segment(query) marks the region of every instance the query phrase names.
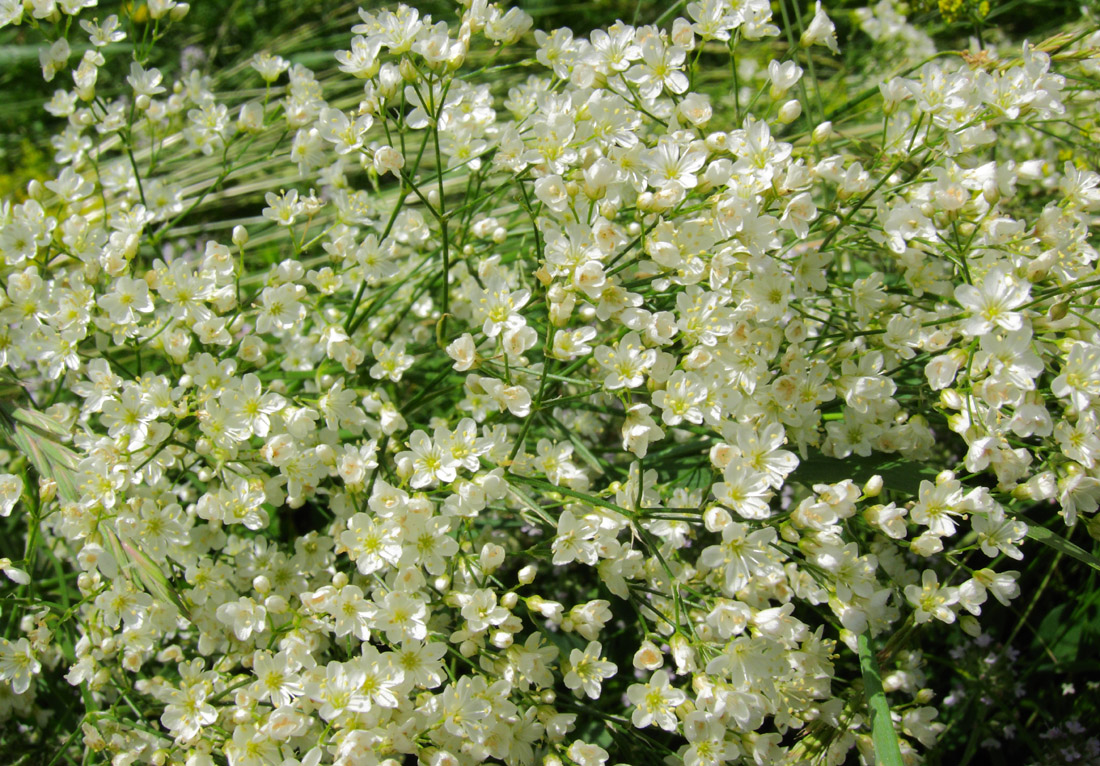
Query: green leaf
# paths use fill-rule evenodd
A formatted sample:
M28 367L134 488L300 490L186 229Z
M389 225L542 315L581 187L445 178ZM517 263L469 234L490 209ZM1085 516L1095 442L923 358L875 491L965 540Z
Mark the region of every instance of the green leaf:
M152 596L175 605L183 616L190 619L190 611L161 569L136 543L119 538L112 529L105 528L105 536L115 558L120 564L127 560L133 565L144 588Z
M0 418L0 426L9 440L23 453L41 476L54 480L57 484L58 494L63 501L74 502L79 498L75 470L79 460L75 452L57 440L69 434L54 421L40 413L23 408L10 409L4 408L4 417Z
M508 480L521 482L534 489L538 489L550 493L557 493L584 502L591 506L604 508L618 513L629 519L634 519L636 514L602 498L577 491L564 486L555 485L547 481L515 474L509 474Z
M934 481L938 470L927 464L901 459L894 455L876 454L867 457L853 456L843 459L830 458L815 452L802 461L789 478L808 487L820 483L835 483L847 478L860 485L875 475L881 475L885 488L917 495L921 480Z
M889 705L883 689L877 660L871 648L869 635L865 633L858 636L858 650L866 697L871 719L872 735L876 763L882 766L904 766L897 735L893 726Z
M1037 541L1063 554L1100 571L1100 559L1063 537L1044 527L1027 522L1028 526L1027 537ZM1017 516L1022 520L1027 521L1023 516Z
M35 63L39 61L40 50L42 46L35 44L10 44L0 46L0 65L9 66L31 62ZM113 53L123 53L132 51L134 46L130 43L113 43L100 50L106 55ZM92 45L85 43L75 43L71 48L71 57L78 58L86 51L92 49Z

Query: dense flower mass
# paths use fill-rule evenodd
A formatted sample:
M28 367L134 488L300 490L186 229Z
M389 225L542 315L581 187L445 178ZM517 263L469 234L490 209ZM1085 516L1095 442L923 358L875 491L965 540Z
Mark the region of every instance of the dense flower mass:
M1100 493L1100 315L1096 236L1100 175L1056 133L1099 106L1100 32L941 53L886 0L855 15L864 35L894 43L909 67L835 75L851 96L827 111L821 90L846 42L820 1L786 45L766 0L688 2L656 25L537 31L527 13L477 0L440 19L404 5L359 12L339 51L312 69L267 50L219 77L153 63L188 4L155 0L120 18L89 0L0 0L0 24L35 27L54 132L52 172L0 206L0 363L5 381L0 517L12 535L0 643L0 717L29 723L65 706L85 711L73 732L27 726L41 751L106 763L205 766L428 764L735 764L889 762L871 729L885 725L908 760L934 745L943 728L914 637L931 630L981 632L982 609L1020 596L1016 565L1039 540L1095 527ZM884 723L868 711L880 664L893 712ZM1028 516L1053 502L1063 519L1050 532Z

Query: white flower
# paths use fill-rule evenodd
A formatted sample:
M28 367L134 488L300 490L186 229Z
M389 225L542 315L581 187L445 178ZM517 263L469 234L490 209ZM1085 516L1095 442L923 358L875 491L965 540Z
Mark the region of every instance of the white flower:
M277 194L268 191L264 196L268 206L261 212L264 217L280 225L287 226L293 224L296 216L301 212L302 208L298 200L298 193L295 189Z
M598 530L586 519L578 519L567 509L559 516L556 536L552 544L553 560L554 565L563 565L578 560L591 566L596 564L598 557L598 548L594 541Z
M261 306L257 317L256 330L260 333L270 332L277 329L282 330L290 329L298 325L305 316L306 308L299 303L306 295L305 287L294 284L286 284L275 287L265 287L261 295Z
M813 19L802 35L800 43L805 47L809 47L813 45L824 45L835 55L839 55L835 27L822 8L821 0L817 0Z
M624 388L635 388L643 384L646 373L657 361L656 349L645 349L637 332L630 332L625 335L613 347L600 346L595 349L595 358L599 364L607 369L608 373L604 380L604 386L609 391Z
M281 57L265 51L263 51L254 55L248 64L258 73L265 82L272 83L276 81L280 76L284 72L290 67L290 63Z
M725 468L722 482L715 483L712 490L716 499L744 518L749 519L766 519L770 514L768 503L771 493L767 475L739 462L732 463Z
M237 600L225 603L218 607L216 611L217 620L230 627L238 640L246 641L255 633L262 633L266 627L267 612L264 606L256 604L250 597L243 597Z
M592 699L599 699L603 680L611 677L617 673L617 668L614 663L601 659L602 645L599 641L591 641L583 651L576 649L572 650L569 659L569 669L564 678L564 684L578 696L585 694Z
M357 152L361 149L367 132L373 123L373 116L366 114L351 119L343 112L336 109L327 108L322 110L318 118L318 127L321 138L333 144L336 152L341 155Z
M409 438L409 450L399 453L397 457L399 465L406 465L411 474L409 481L412 488L417 489L440 483L449 483L454 481L457 475L458 462L444 449L442 444L435 442L424 431L416 430Z
M391 345L387 345L381 341L375 341L372 347L372 353L377 361L371 368L369 372L372 378L379 380L385 378L393 382L399 382L404 374L414 363L414 358L405 353L405 340L399 340Z
M304 693L298 674L293 671L293 667L285 653L281 652L273 657L258 652L253 661L252 671L257 679L249 689L258 701L269 700L273 706L278 707L289 704L297 697Z
M21 497L24 490L24 483L21 477L11 474L0 474L0 516L5 517L9 516L15 505Z
M19 585L26 585L30 583L30 575L23 569L13 566L11 560L7 558L0 558L0 570L12 581Z
M13 643L4 638L0 638L0 680L10 681L14 692L18 694L24 694L29 688L34 675L41 673L41 665L34 655L30 643L27 638L21 638Z
M659 440L664 437L664 432L650 415L652 408L645 404L636 404L627 409L627 414L622 426L623 449L628 450L638 458L645 458L650 442Z
M580 766L602 766L609 759L609 753L600 746L593 744L588 744L578 740L573 742L568 748L567 753L570 760Z
M1013 309L1021 307L1029 298L1029 288L1013 277L1005 266L998 265L991 269L983 279L980 288L973 285L960 285L954 290L955 299L970 315L963 325L963 332L972 337L977 337L989 332L996 326L1008 331L1020 330L1024 325L1024 316Z
M43 77L46 82L52 81L57 73L66 65L71 54L71 49L66 39L62 36L48 48L39 49L39 58L43 73Z
M178 690L171 690L168 695L168 700L160 719L163 725L176 735L177 740L183 742L192 740L207 726L216 722L218 715L217 710L206 701L209 693L207 684L189 684Z
M632 714L632 724L640 729L655 723L667 731L675 731L677 723L675 708L687 701L687 695L682 691L671 686L668 672L662 669L655 672L648 683L631 685L627 691L627 697L635 709Z
M132 61L130 69L130 74L127 78L127 82L131 85L136 96L151 97L165 92L165 88L161 85L162 75L160 71L155 68L145 70L138 62Z
M936 573L929 569L922 572L922 582L920 586L911 584L905 587L906 598L915 609L914 619L917 624L925 623L933 617L946 623L953 623L956 618L956 612L950 608L959 601L959 593L957 588L945 586L939 586Z

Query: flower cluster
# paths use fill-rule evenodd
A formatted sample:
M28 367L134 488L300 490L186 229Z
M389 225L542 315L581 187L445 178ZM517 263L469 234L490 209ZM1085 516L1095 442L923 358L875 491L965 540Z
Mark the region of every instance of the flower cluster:
M1034 514L1053 502L1062 518L1053 535L1093 524L1100 497L1100 345L1096 233L1100 176L1058 142L1058 129L1097 109L1100 33L930 58L827 113L812 66L844 43L820 2L783 59L771 59L781 27L766 0L690 2L671 24L541 32L523 11L472 1L451 21L404 6L360 13L325 76L264 51L234 74L253 90L217 93L214 79L152 65L155 46L189 10L186 3L148 0L145 35L87 1L0 2L0 26L24 23L51 30L40 57L53 119L55 172L0 208L0 365L13 390L1 407L9 452L0 479L0 511L20 542L3 566L15 589L0 649L0 716L46 716L54 702L41 692L62 677L83 706L82 745L116 764L372 766L414 757L431 766L551 763L842 763L853 748L872 763L871 725L855 655L858 637L918 635L938 621L980 634L982 613L1021 594L1016 570ZM941 725L916 652L891 641L894 726L906 755L935 744ZM865 32L921 52L930 42L885 1L859 15ZM707 72L733 64L734 88L718 92Z

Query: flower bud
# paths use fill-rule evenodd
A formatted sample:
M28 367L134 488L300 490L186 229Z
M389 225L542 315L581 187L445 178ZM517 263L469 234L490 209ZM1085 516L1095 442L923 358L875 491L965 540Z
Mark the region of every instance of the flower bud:
M252 582L253 587L258 593L263 594L269 592L271 589L271 584L269 578L264 575L257 575Z
M505 551L503 547L494 543L486 543L481 549L479 557L479 562L483 572L486 574L490 574L496 570L503 563L505 556Z
M1100 515L1095 515L1090 517L1084 518L1084 524L1086 532L1095 540L1100 540Z
M663 665L663 657L659 648L649 640L645 640L633 656L633 667L643 670L656 670Z
M39 488L39 500L42 505L50 502L56 497L58 486L54 479L42 476L39 476L38 482Z
M375 170L381 175L387 173L391 173L396 176L405 164L404 156L397 150L393 146L382 146L375 150L373 162Z
M877 497L882 491L884 484L883 477L877 474L869 478L863 488L863 494L868 497Z
M800 102L794 98L784 103L780 108L778 114L779 121L784 124L789 124L798 118L802 112L802 106Z
M832 136L832 123L829 121L825 121L816 126L812 133L812 142L819 144L824 142Z
M673 23L671 38L674 44L687 50L692 50L695 45L695 39L692 26L685 18L677 17Z
M238 128L240 132L252 134L258 133L263 129L264 113L263 104L253 101L242 106L240 112L238 120Z
M728 133L717 131L707 135L704 140L705 145L711 153L724 151L728 148L729 142L729 138Z
M976 638L981 635L981 626L977 619L970 615L964 615L959 618L960 627L969 635Z
M732 518L727 510L719 506L710 506L704 513L704 520L705 528L711 532L719 532L732 522Z

